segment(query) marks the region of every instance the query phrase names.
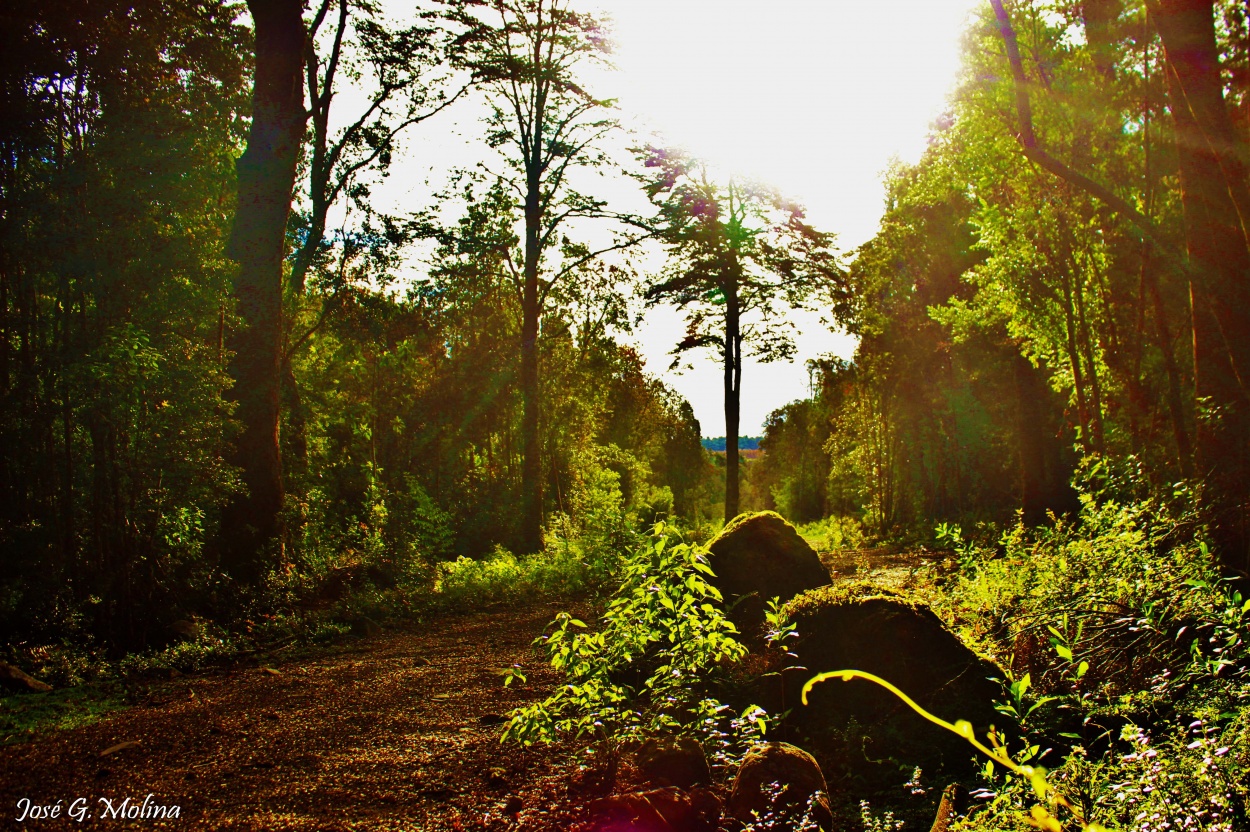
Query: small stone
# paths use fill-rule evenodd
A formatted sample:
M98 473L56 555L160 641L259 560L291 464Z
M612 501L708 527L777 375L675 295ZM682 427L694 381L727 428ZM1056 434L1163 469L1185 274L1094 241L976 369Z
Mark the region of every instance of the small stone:
M747 754L739 768L727 806L729 814L745 824L770 813L797 819L810 809L812 818L824 831L831 828L832 816L828 799L828 789L819 765L811 755L795 746L779 741L758 746Z

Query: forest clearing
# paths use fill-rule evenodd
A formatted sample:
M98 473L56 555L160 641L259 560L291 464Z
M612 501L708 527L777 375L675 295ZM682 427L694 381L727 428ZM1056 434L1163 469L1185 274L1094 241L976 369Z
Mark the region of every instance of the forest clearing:
M1250 123L1250 6L1231 0L790 0L765 6L737 0L54 0L0 6L0 803L6 828L569 830L601 832L1250 830Z

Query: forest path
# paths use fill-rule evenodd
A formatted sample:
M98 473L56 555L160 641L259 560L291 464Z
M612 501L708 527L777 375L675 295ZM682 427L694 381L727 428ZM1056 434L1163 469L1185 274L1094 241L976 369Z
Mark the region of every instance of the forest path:
M562 749L527 749L500 745L501 723L513 707L544 697L559 680L532 650L531 642L564 604L551 603L499 608L429 621L408 631L390 631L302 661L273 658L258 666L182 678L153 688L147 702L81 728L45 734L27 743L0 748L0 827L21 829L144 828L273 830L565 829L568 786L556 767L567 757ZM180 820L137 819L125 824L107 817L107 804L140 806L150 793L149 806L179 807ZM61 804L61 819L18 822L23 797L39 804ZM498 670L516 663L523 666L529 682L504 688ZM65 818L77 798L91 815L81 824ZM125 742L138 743L101 757L101 752ZM519 826L503 812L521 807Z
M883 546L871 548L828 551L818 549L823 564L830 572L832 581L857 580L894 588L907 587L913 583L916 573L925 566L931 564L949 568L951 553L942 551L929 551L922 548L899 548ZM809 541L815 548L816 543Z

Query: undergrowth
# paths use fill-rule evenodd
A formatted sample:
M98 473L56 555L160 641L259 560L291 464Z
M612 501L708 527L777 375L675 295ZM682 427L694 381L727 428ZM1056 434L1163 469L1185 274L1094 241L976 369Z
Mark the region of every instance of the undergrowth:
M1245 829L1250 808L1250 603L1220 578L1186 494L1179 492L1170 499L1146 498L1121 501L1105 495L1084 494L1080 517L1039 529L1009 528L993 546L965 542L957 528L943 527L942 534L957 546L960 574L934 595L935 609L970 642L997 658L1006 671L999 711L1019 728L1024 742L1004 751L1017 763L1049 768L1048 782L1072 807L1070 811L1052 796L1044 809L1055 816L1123 830ZM1061 829L1029 814L1040 798L1033 785L988 761L976 792L977 805L959 828L971 830Z
M862 548L869 542L868 534L863 524L858 520L849 516L832 516L797 526L796 531L818 551L829 552Z
M711 752L712 763L724 765L743 754L747 744L764 734L766 714L754 705L738 715L731 712L712 694L726 664L746 654L735 627L721 608L722 594L708 581L713 576L705 547L688 542L676 528L658 523L650 537L620 564L618 583L596 628L563 612L537 642L546 649L552 666L564 674L566 681L547 699L514 711L503 738L527 744L571 736L593 744L614 767L620 749L651 735L686 734L697 736Z

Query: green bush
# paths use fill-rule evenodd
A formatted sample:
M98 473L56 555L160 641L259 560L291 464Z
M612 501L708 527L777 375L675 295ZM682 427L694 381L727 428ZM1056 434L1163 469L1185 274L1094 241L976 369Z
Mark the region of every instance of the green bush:
M552 547L538 553L519 557L498 546L488 557L476 560L464 556L438 565L437 580L433 588L436 604L461 609L469 609L482 604L542 597L566 597L582 590L587 584L588 570L577 546L571 545Z
M657 523L649 540L623 562L617 587L596 631L564 612L555 619L550 633L538 640L548 652L552 666L563 673L567 681L546 700L514 711L504 738L526 744L551 741L561 736L588 738L613 747L649 734L694 733L721 747L764 732L763 711L753 707L735 718L710 693L725 663L741 658L747 650L736 639L736 629L721 609L722 596L708 580L713 576L706 548L688 543L674 527Z

